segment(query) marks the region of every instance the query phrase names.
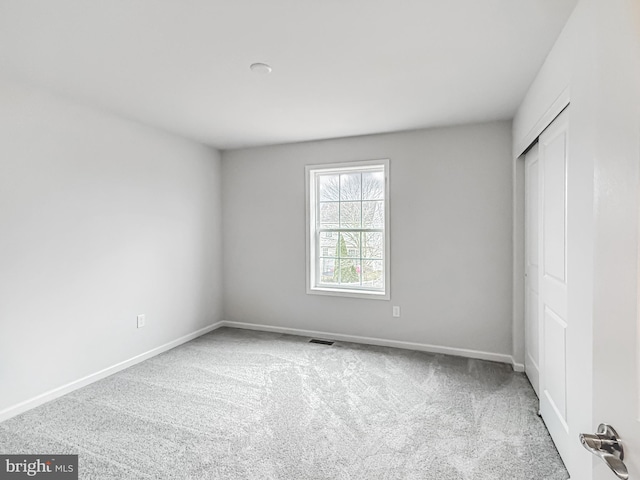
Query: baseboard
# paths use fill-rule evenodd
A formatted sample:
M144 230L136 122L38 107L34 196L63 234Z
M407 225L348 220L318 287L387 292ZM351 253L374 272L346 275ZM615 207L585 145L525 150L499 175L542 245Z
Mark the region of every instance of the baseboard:
M514 371L517 372L524 372L525 370L525 365L521 363L517 363L513 357L511 357L511 363Z
M385 339L373 337L368 337L300 329L231 321L222 321L223 326L236 328L281 333L302 336L311 337L356 343L390 347L421 351L486 360L510 364L517 371L515 366L521 367L524 371L524 367L516 363L511 355L493 353L474 350L441 346L419 343Z
M219 328L223 326L224 322L218 322L208 326L174 340L136 356L64 385L51 390L15 405L0 411L0 422L8 419L26 411L104 378L157 355L196 338Z

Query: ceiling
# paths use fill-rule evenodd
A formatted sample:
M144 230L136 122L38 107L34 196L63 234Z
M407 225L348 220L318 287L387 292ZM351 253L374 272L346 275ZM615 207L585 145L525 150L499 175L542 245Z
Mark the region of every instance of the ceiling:
M377 133L512 118L526 91L578 0L63 0L0 0L0 75L27 82L82 102L222 149ZM249 70L250 63L265 62L274 68L270 75L257 75Z

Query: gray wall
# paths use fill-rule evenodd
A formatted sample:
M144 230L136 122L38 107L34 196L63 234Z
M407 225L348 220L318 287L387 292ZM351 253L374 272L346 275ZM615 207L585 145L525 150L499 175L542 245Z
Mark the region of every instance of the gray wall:
M82 107L29 88L0 81L0 366L0 410L121 362L220 320L222 311L220 218L221 214L220 154L216 151L142 125ZM136 330L136 314L147 315L147 327Z
M466 126L286 145L222 152L225 320L419 343L512 355L512 170L510 121ZM390 158L391 232L391 301L307 295L305 289L305 213L304 165L379 158ZM392 305L401 305L402 318L392 318Z

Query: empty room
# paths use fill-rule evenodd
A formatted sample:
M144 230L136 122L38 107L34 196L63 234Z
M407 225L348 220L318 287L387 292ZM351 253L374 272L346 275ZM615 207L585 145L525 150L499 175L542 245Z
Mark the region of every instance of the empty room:
M264 479L589 480L640 479L640 0L322 0L108 0L0 0L0 479Z

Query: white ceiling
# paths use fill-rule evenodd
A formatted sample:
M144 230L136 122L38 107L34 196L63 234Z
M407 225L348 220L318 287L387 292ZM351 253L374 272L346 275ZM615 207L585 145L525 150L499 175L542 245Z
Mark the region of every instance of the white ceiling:
M77 100L224 149L512 118L528 87L578 0L0 0L0 73L43 87ZM268 62L273 68L271 75L257 75L248 69L252 62Z

